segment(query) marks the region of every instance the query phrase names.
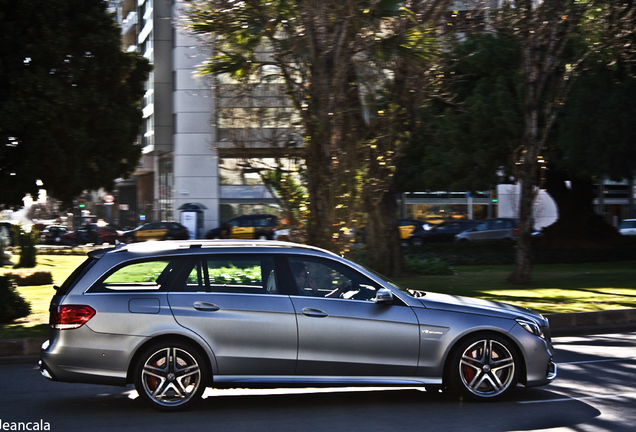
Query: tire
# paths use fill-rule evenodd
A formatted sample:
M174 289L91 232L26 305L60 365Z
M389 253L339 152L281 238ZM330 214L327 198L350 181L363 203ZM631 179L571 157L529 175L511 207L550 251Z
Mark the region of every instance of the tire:
M518 382L521 368L521 357L513 343L494 333L481 333L473 336L461 342L457 347L452 357L449 372L450 383L452 388L465 398L476 401L493 401L502 398L514 390Z
M159 411L177 411L186 409L200 400L208 381L208 373L206 363L202 355L192 345L176 341L165 341L151 345L146 348L139 357L134 370L134 381L135 387L141 398L153 408Z
M410 242L411 245L414 246L422 246L424 242L423 241L421 238L417 237L413 237Z

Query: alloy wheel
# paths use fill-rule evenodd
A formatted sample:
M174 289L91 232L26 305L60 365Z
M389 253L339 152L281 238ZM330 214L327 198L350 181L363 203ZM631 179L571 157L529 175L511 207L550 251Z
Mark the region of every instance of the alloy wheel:
M146 356L138 371L136 386L141 396L156 408L162 410L179 409L191 403L200 396L204 389L202 368L201 361L194 352L177 346L165 346Z
M503 340L485 338L471 342L461 351L461 355L456 363L459 390L466 396L476 400L494 399L500 397L516 385L518 373L517 362L511 348L509 348Z

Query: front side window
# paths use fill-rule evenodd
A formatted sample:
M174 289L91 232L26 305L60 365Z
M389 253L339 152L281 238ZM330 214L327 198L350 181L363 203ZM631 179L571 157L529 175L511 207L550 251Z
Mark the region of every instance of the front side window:
M485 221L483 222L481 222L475 226L474 231L483 231L488 230L489 221Z
M375 298L378 287L370 280L351 269L334 262L303 257L289 257L289 263L299 295L328 298L336 298L360 300L371 300Z

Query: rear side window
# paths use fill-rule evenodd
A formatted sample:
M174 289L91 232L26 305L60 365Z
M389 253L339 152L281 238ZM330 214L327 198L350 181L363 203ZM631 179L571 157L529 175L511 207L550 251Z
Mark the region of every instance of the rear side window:
M258 294L278 294L278 289L273 256L239 256L237 257L207 257L196 263L190 272L186 284L185 291L194 292L212 292Z
M142 292L163 291L167 290L168 284L177 267L177 260L163 259L157 259L155 260L147 260L130 263L119 267L109 273L96 284L88 290L90 292Z

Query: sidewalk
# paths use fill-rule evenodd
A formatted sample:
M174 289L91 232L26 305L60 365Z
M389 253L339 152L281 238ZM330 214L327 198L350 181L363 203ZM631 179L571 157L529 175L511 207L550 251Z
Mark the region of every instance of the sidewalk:
M549 320L553 337L593 334L632 331L636 331L636 309L622 309L605 311L556 314L545 314ZM0 340L0 364L10 362L38 358L40 351L40 347L46 338L37 338L35 339L20 339Z

